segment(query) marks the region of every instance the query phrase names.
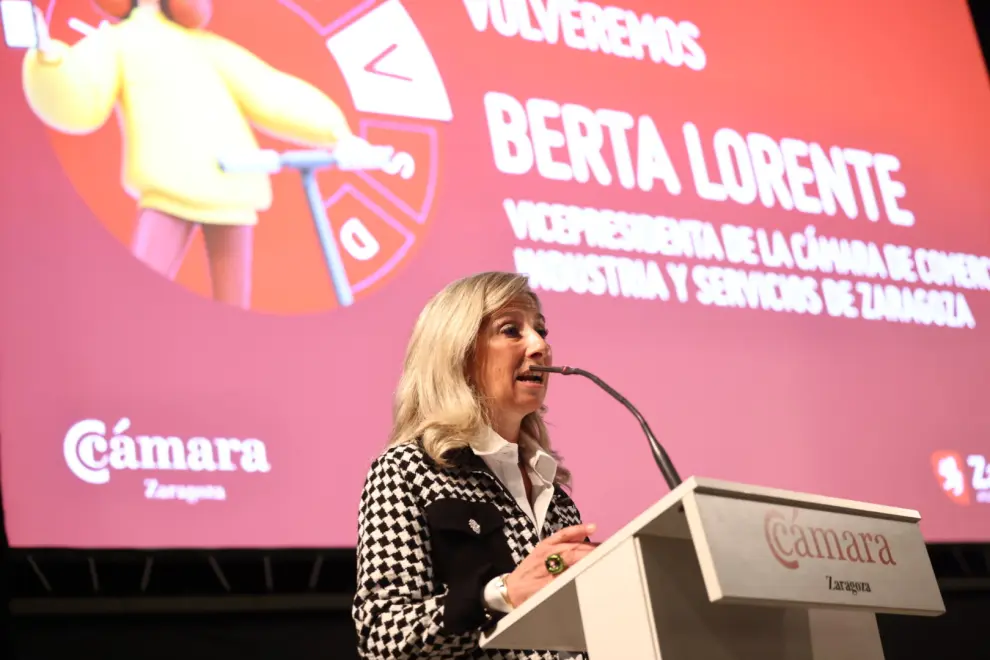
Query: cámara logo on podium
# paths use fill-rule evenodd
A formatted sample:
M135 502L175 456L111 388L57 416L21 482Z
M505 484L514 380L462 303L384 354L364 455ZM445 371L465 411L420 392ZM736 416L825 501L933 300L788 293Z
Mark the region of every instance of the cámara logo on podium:
M803 561L825 561L846 562L854 564L876 564L884 566L893 566L897 564L886 535L880 532L838 527L816 523L807 523L798 520L800 509L791 508L789 514L771 508L764 514L764 533L767 545L774 559L787 569L797 570Z

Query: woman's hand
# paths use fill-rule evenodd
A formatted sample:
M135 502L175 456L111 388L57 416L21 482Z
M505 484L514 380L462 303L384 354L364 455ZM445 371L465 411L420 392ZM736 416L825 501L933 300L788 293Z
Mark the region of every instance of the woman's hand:
M589 537L597 527L593 524L582 524L561 529L538 544L533 550L505 579L505 584L512 607L518 607L540 589L554 579L555 575L550 574L546 565L547 556L559 554L567 567L571 566L595 549L596 544L587 543L583 540Z
M336 160L336 165L338 169L346 171L369 169L382 169L389 165L394 154L394 148L390 146L378 145L372 145L364 139L354 135L349 135L340 139L334 149L333 154Z
M36 4L33 8L35 27L37 38L36 48L42 56L50 55L53 49L48 25L44 13Z

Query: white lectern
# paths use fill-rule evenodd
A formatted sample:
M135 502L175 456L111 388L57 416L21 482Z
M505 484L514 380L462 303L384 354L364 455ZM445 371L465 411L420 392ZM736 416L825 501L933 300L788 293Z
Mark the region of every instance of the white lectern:
M918 524L920 517L916 511L691 477L506 617L481 640L483 648L587 651L591 660L879 660L883 658L875 612L930 616L944 614L944 605Z

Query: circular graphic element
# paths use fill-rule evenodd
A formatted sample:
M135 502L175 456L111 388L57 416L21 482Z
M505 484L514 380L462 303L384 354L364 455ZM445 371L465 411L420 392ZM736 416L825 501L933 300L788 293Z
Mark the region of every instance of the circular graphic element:
M244 48L276 70L315 86L343 110L351 130L372 144L394 147L391 162L381 170L347 171L324 167L315 171L315 187L306 187L302 170L289 165L267 175L272 187L271 207L259 212L244 259L251 294L240 296L253 311L293 314L327 310L364 298L394 275L428 232L438 182L440 145L444 127L452 118L448 96L429 49L400 0L329 3L319 0L265 0L253 2L215 2L208 30ZM116 115L90 134L72 135L49 128L51 143L72 185L104 226L138 258L144 260L135 233L141 209L122 183L123 123L119 106ZM159 265L154 269L197 294L230 301L214 283L210 272L224 274L226 253L214 252L209 226L175 222L187 236L169 273ZM115 21L99 12L90 0L53 0L46 13L52 37L72 44ZM277 139L245 110L260 150L283 154L308 150L312 146ZM175 54L161 52L165 67ZM122 75L121 87L134 83ZM339 268L334 268L334 254L339 254Z

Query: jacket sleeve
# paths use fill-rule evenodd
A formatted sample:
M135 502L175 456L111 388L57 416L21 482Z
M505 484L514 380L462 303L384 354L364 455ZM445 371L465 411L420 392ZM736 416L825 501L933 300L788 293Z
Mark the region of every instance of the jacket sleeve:
M346 117L338 105L317 87L296 77L276 69L240 45L211 33L205 33L203 39L232 96L251 123L274 137L307 146L328 148L351 133Z
M352 612L356 627L359 655L366 660L408 660L437 657L459 657L477 648L482 627L493 619L484 612L483 598L484 581L479 581L475 591L471 579L437 592L430 552L430 535L425 515L412 488L414 469L392 454L385 454L371 466L360 500L357 551L357 586Z
M52 40L50 51L43 53L35 49L27 50L22 67L23 88L28 104L36 116L51 128L69 134L88 134L102 127L110 117L117 102L120 91L120 70L118 54L112 28L103 28L85 37L71 47L62 41Z

